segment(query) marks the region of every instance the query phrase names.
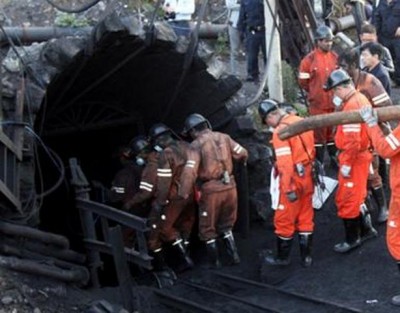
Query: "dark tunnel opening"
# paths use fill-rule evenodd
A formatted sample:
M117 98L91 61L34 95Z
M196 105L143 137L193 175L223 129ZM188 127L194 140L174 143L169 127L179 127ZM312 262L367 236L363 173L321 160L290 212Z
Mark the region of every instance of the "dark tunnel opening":
M186 55L176 52L174 44L170 42L159 40L148 46L143 39L124 32L111 32L104 35L94 48L82 50L64 70L52 80L47 89L46 98L36 121L35 129L42 137L46 145L60 156L66 168L64 182L55 192L44 198L40 216L40 228L64 235L70 240L73 248L83 252L79 215L74 206L73 195L69 181L68 159L72 157L77 158L90 183L96 180L108 188L114 175L120 166L117 154L119 147L127 144L135 135L146 134L154 123L162 121L177 133L181 132L185 116L196 111L206 116L214 127L220 130L230 128L233 117L223 103L241 87L241 82L233 76L217 79L207 72L207 66L196 54L180 85ZM59 172L44 153L40 157L40 165L44 174L43 190L49 189L57 180Z

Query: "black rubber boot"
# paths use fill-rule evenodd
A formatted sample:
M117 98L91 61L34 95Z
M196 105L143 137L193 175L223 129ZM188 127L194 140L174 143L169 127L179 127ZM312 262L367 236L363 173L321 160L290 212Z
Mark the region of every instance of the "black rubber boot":
M311 266L313 261L312 258L311 254L312 250L312 242L313 234L311 233L299 233L299 242L301 259L301 263L303 267L309 267Z
M271 265L280 265L285 266L290 264L290 252L292 245L293 238L287 238L277 237L277 252L276 256L267 256L265 259L265 263Z
M388 209L386 196L384 192L383 187L382 187L375 189L371 189L373 197L378 205L378 217L377 219L378 223L383 223L387 221L388 215Z
M240 262L240 257L239 257L235 241L233 235L232 231L229 231L224 233L223 238L226 250L227 253L230 259L229 261L230 265L239 264Z
M161 248L150 252L149 254L153 257L152 264L154 272L155 271L161 271L168 270L169 268L165 261L164 252Z
M337 157L337 151L338 151L334 143L329 143L328 142L327 147L328 154L330 158L330 165L332 169L338 169L339 167Z
M219 258L218 248L217 244L216 239L213 239L206 242L207 253L208 263L208 268L216 269L221 268L221 264Z
M392 304L396 306L400 306L400 294L398 295L396 295L392 297L391 302ZM400 272L400 262L397 262L397 265Z
M316 145L315 147L316 155L316 159L323 165L324 165L324 161L325 147L324 145L320 146L321 145Z
M370 213L366 205L362 204L360 207L360 232L361 242L374 238L378 236L378 233L372 224L372 221Z
M192 260L188 254L184 245L184 243L182 239L177 239L176 241L172 243L172 246L178 257L179 258L177 267L176 271L181 272L185 270L193 268L194 265Z
M343 219L345 230L345 241L337 244L334 247L334 251L340 253L345 253L356 248L361 245L360 232L360 217L355 217L357 218L347 219Z

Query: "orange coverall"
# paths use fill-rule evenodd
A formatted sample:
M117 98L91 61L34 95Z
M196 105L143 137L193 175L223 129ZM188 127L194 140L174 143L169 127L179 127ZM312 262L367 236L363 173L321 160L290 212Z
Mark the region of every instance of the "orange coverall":
M333 51L325 52L318 48L316 48L305 56L300 63L298 81L301 87L308 93L309 111L310 115L315 115L335 112L334 111L334 106L332 102L333 95L333 91L325 91L323 88L331 72L337 68L338 55ZM328 127L326 128L322 128L317 132L314 133L315 140L315 144L324 144L328 142L333 142L334 136L333 127Z
M156 201L161 204L166 204L165 213L165 219L161 223L161 234L163 241L168 242L174 241L181 237L185 239L189 239L195 220L195 205L193 192L187 199L178 198L178 189L182 172L187 160L188 152L190 148L189 143L182 141L175 141L164 149L160 156L159 166L157 172L157 182Z
M314 190L314 185L312 177L312 164L315 158L314 137L313 131L309 131L285 140L279 139L278 133L283 127L303 119L294 115L285 115L281 120L279 124L274 131L272 141L273 146L276 158L276 165L279 175L280 180L279 191L280 189L279 203L274 216L275 234L280 237L289 238L293 237L294 231L303 232L313 232L314 228L314 210L312 204L312 198ZM287 199L286 194L291 191L295 191L298 199L292 203ZM299 173L297 168L300 164L303 168L305 173Z
M181 181L181 187L179 193L183 198L187 198L191 192L193 184L197 180L201 194L199 201L199 236L201 241L208 241L215 238L219 235L232 230L237 217L237 193L235 180L232 174L233 166L232 159L246 161L248 156L247 150L232 139L229 135L218 132L214 132L209 129L204 129L200 134L191 144L192 149L184 170ZM226 170L229 181L224 180L224 173Z
M359 76L355 84L356 89L366 96L370 102L373 107L381 107L386 106L393 105L392 101L386 91L379 79L373 75L364 71L360 71ZM372 164L373 173L370 173L368 180L370 187L374 189L382 187L382 179L379 173L379 160L378 156L374 152Z
M390 173L390 180L391 194L389 214L387 224L386 239L389 251L393 258L398 262L400 262L400 227L399 229L400 221L400 141L400 126L396 127L389 135L385 136L379 126L378 125L368 128L366 128L376 151L384 158L390 158L391 162Z
M336 202L338 210L338 216L343 219L351 219L360 216L360 206L365 200L367 193L367 180L369 172L369 168L372 158L372 154L370 150L370 143L365 124L358 124L347 124L337 126L335 141L337 147L340 151L339 158L339 166L346 165L351 167L350 177L343 177L339 171L338 178L338 187L336 195ZM362 94L354 89L343 101L343 107L342 111L347 111L358 110L364 106L370 106L368 99Z

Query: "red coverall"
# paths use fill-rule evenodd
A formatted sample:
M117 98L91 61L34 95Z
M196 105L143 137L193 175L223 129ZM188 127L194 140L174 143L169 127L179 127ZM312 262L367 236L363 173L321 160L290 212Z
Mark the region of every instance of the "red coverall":
M275 152L276 160L276 165L280 178L280 184L279 188L280 192L279 203L274 216L275 234L280 237L288 238L292 238L295 231L312 233L314 229L314 210L312 204L312 198L314 190L314 185L312 177L312 163L315 157L314 138L313 131L309 131L285 140L279 140L278 133L283 127L303 119L294 115L285 115L281 120L279 124L274 131L272 141ZM291 191L295 191L298 199L292 203L287 199L286 194ZM304 168L304 173L299 173L296 169L296 165Z
M237 216L237 193L235 180L232 174L233 164L231 159L246 161L248 156L247 150L232 139L229 135L205 129L200 134L191 144L192 148L190 157L189 157L182 175L181 186L179 193L183 198L187 198L193 187L194 182L197 178L201 194L199 201L199 236L202 241L208 241L215 238L219 235L232 230L234 224ZM229 181L223 181L224 171L229 175Z
M373 107L380 107L392 105L393 103L379 79L373 75L369 73L363 71L359 71L359 76L355 84L356 89L366 96ZM374 189L382 187L382 179L379 173L379 159L375 152L373 158L372 165L373 173L370 172L368 179L368 183L370 184L370 187Z
M391 162L390 173L390 180L391 194L389 214L387 222L387 226L386 239L389 251L393 258L400 263L400 182L400 126L396 127L392 133L386 136L383 133L379 126L377 125L367 129L372 142L376 151L384 158L390 158Z
M172 144L164 149L160 156L159 166L157 172L158 179L157 182L156 201L161 204L166 204L165 213L166 218L161 223L161 234L163 241L168 242L174 241L181 237L186 240L189 239L195 220L195 211L194 192L186 199L178 198L178 189L182 172L187 160L188 154L188 150L191 149L189 143L182 141L174 141Z
M351 219L360 216L360 206L365 200L367 193L367 180L369 171L369 167L372 159L372 154L370 150L370 144L365 123L361 124L347 124L337 126L335 141L337 147L340 151L339 158L339 166L346 165L351 167L350 177L343 177L339 172L338 177L338 187L336 195L336 202L338 210L338 216L343 219ZM362 107L370 104L367 98L358 91L354 90L343 100L343 107L342 111L358 110Z
M154 201L154 199L157 181L157 172L159 157L159 153L155 151L151 151L148 156L146 165L143 171L139 187L139 191L129 200L127 204L131 207L148 200ZM156 213L154 209L150 209L149 219L152 223L152 225L148 240L148 245L150 250L155 251L161 249L161 241L159 240L160 234L160 229L159 225L160 221L158 211Z
M310 115L315 115L328 113L332 113L334 110L334 106L332 102L333 95L333 91L325 91L323 88L331 72L337 68L338 55L333 51L325 52L318 48L316 48L305 56L300 63L298 81L301 87L308 93L309 111ZM334 136L333 127L329 127L325 128L321 128L319 131L314 133L315 143L317 145L321 145L334 141Z

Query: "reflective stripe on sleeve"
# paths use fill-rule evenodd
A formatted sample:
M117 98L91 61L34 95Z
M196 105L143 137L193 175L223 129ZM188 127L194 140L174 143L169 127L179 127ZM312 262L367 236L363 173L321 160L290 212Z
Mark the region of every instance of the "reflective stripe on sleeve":
M343 132L360 132L361 130L361 124L347 124L343 125Z
M385 137L386 140L389 145L392 149L392 150L396 150L400 145L399 141L398 140L393 134L389 134L389 135Z
M170 169L157 169L157 176L160 177L172 177L172 170Z
M298 78L301 79L309 79L310 77L310 73L304 72L300 72Z
M186 165L185 163L185 167L194 168L194 167L196 163L194 160L187 160Z
M290 147L281 147L283 148L279 148L275 149L275 155L278 156L291 155L291 151Z
M146 191L151 192L152 192L153 188L153 185L143 181L141 181L140 184L139 188Z
M235 153L240 154L243 149L244 148L240 145L238 144L233 148L235 149L233 149Z

